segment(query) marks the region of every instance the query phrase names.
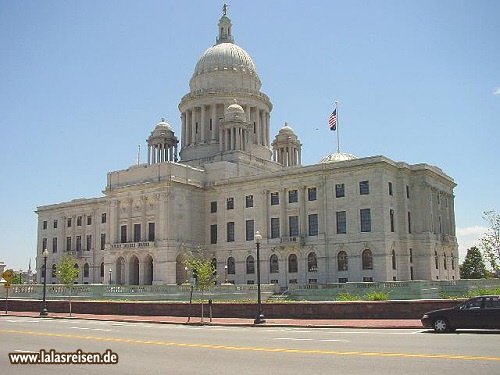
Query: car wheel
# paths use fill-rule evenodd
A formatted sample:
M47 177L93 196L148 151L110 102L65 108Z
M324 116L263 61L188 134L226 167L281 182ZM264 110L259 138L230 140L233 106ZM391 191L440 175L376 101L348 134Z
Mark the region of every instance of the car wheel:
M438 318L433 321L433 329L437 332L439 333L446 332L450 331L450 327L448 322L446 319L442 318Z

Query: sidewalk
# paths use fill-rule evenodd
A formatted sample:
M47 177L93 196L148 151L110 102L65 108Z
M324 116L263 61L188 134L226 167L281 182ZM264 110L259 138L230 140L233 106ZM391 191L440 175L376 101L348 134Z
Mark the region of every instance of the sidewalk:
M253 319L229 318L213 318L211 323L209 318L204 318L203 324L200 317L191 317L189 323L187 317L163 316L110 315L74 314L70 317L68 313L49 313L48 318L61 319L76 319L125 322L134 322L168 324L202 325L201 324L216 326L241 326L276 327L297 327L320 328L367 328L390 329L399 329L403 328L412 329L423 329L420 320L404 319L355 319L351 320L345 319L278 319L270 318L264 323L257 325L253 324ZM39 312L26 312L12 311L7 314L1 313L0 318L12 316L40 318Z

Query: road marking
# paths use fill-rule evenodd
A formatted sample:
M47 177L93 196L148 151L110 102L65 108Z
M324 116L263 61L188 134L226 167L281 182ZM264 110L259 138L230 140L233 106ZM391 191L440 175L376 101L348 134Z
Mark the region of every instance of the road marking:
M347 356L394 357L416 358L439 359L473 360L476 361L496 361L500 362L500 357L475 356L442 354L423 354L401 353L371 352L349 351L311 350L280 348L250 347L217 345L211 344L191 343L183 343L143 340L120 338L89 336L65 334L60 334L45 332L14 330L0 330L0 334L11 334L54 337L89 340L128 343L155 345L175 347L201 348L222 350L245 351L268 352L274 352L300 354L317 354Z
M98 331L102 331L109 332L113 330L109 329L94 328L86 327L79 327L73 326L75 327L70 327L70 329L74 329L87 330Z
M284 337L280 338L273 338L276 340L282 340L301 341L308 341L327 342L350 342L349 340L345 340L329 339L321 339L303 338L293 338Z

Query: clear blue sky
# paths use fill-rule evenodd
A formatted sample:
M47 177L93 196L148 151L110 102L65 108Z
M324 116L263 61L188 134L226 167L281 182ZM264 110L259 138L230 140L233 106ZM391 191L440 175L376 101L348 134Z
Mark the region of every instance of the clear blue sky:
M271 136L287 121L303 143L303 164L311 164L335 150L336 141L326 124L335 100L340 100L341 149L362 157L382 154L396 161L437 165L456 180L456 219L462 253L484 227L483 210L499 209L500 67L500 1L419 0L349 1L231 1L228 9L236 42L252 56L263 84L262 89L273 101ZM214 44L223 1L112 0L20 0L14 1L0 0L0 119L1 133L0 258L8 267L26 269L30 257L35 258L37 220L34 211L37 206L102 195L108 171L127 168L135 162L138 144L145 145L145 140L161 117L165 117L180 137L178 102L189 91L188 83L200 54Z

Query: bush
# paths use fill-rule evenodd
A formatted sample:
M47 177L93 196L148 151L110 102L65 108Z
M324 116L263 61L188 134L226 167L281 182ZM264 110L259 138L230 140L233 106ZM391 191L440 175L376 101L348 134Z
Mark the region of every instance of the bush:
M351 293L340 293L336 298L337 301L357 301L362 299L359 296L350 294Z
M369 301L379 301L388 300L389 293L385 292L378 291L372 290L366 294L364 298Z

